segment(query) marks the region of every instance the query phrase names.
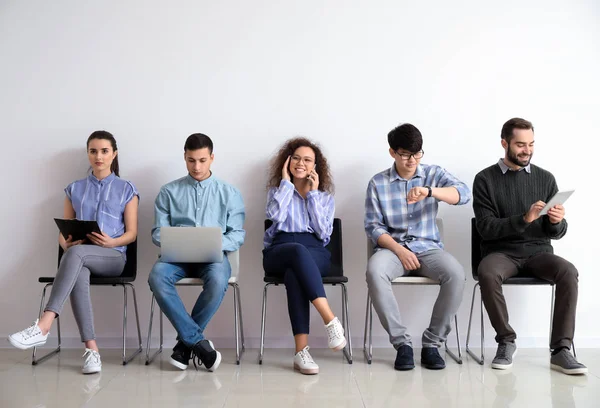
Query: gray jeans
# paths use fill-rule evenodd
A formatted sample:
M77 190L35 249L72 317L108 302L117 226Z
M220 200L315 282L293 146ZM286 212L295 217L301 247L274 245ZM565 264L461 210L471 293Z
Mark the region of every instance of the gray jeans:
M89 287L91 274L101 277L112 277L121 275L125 265L125 254L110 248L104 248L94 245L78 245L70 248L63 254L54 282L49 300L44 311L50 311L59 315L69 295L74 315L78 325L82 342L95 339L93 316Z
M440 281L440 290L434 306L429 326L422 335L422 347L441 347L444 343L451 330L451 323L460 305L465 285L465 275L463 267L451 254L442 250L431 250L416 255L421 265L420 269L413 271L406 271L399 259L393 252L387 249L381 249L370 258L368 263L366 277L369 292L376 312L382 325L389 335L390 342L396 349L402 345L406 344L412 347L411 336L407 333L407 329L402 323L400 311L392 289L392 280L407 275L428 277Z

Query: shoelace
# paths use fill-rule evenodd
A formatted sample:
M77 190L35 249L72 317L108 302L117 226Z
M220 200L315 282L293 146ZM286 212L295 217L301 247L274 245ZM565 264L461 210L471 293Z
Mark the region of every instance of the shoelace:
M37 323L39 322L35 321L33 325L28 328L24 330L24 334L23 335L24 339L28 339L36 335L37 333L38 328Z
M328 335L331 338L339 338L343 337L343 335L341 331L341 328L339 324L333 324L329 326L326 326Z
M502 359L508 359L507 347L506 344L500 344L498 349L497 358Z
M196 354L197 353L193 350L192 349L191 355L191 359L193 363L196 370L198 370L198 366L202 366L203 364L200 356Z
M313 361L312 357L308 351L309 349L308 345L307 347L300 352L300 357L304 365L305 364L310 363L314 364L314 359Z
M93 358L93 361L96 365L99 361L99 354L93 350L89 349L87 349L82 357L86 358L85 359L85 364L88 364L90 359L91 361Z

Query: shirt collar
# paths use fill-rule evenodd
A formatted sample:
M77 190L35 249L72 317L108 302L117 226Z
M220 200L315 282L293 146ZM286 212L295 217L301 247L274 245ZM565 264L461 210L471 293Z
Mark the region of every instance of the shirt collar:
M391 166L389 175L390 183L397 180L406 180L400 176L397 172L395 167L395 163ZM426 176L423 168L421 164L420 163L417 167L416 171L412 178L422 177Z
M504 162L502 158L498 161L498 166L499 166L503 174L506 174L508 170L515 171L520 171L524 170L528 173L531 173L531 168L529 163L526 167L522 167L518 170L511 170Z
M88 176L88 180L89 180L95 184L98 184L103 185L110 182L116 178L117 177L112 171L109 176L108 176L102 180L98 180L93 173L92 171Z
M195 187L199 187L204 188L208 186L213 182L215 178L213 175L212 170L210 176L206 179L202 181L199 181L193 178L189 173L186 177L187 182L192 186Z

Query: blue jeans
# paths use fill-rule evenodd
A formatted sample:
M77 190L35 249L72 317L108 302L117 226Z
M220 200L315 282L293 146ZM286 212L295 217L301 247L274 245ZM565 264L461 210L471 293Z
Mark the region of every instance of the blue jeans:
M158 260L154 265L150 273L148 281L150 287L160 308L175 328L178 334L178 339L190 347L204 339L203 333L207 325L218 309L225 295L231 273L231 268L228 258L224 255L222 263L205 263L201 264L181 263L168 263ZM204 282L203 289L194 306L191 315L187 312L183 303L176 290L175 283L184 278L201 278Z

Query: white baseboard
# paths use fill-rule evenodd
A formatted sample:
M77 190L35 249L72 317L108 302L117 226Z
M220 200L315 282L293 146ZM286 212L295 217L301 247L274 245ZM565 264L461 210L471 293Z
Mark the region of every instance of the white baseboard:
M517 339L517 343L520 348L548 348L548 337L525 337ZM283 337L266 337L265 342L265 348L291 348L295 345L291 336ZM122 338L116 337L97 338L99 348L117 349L122 347ZM575 339L575 347L580 348L600 348L600 338L583 337ZM210 338L217 348L231 349L235 348L235 338L231 337L224 337ZM79 337L62 337L62 348L81 348L82 344ZM373 348L391 348L387 336L375 336L373 340ZM327 348L327 341L326 337L311 336L310 341L311 348ZM258 349L260 345L260 337L247 337L245 340L247 349ZM352 346L355 351L363 348L363 337L352 336ZM472 334L470 341L470 348L477 349L480 345L480 339L479 334ZM163 348L172 348L176 342L175 337L165 336ZM492 335L485 339L485 348L494 348L497 346ZM137 348L137 339L129 336L126 343L128 348ZM57 347L57 338L50 338L44 348ZM456 347L456 337L448 338L448 347ZM160 339L156 337L151 340L151 348L157 348ZM421 348L421 339L413 339L414 348ZM11 348L10 343L0 343L0 348ZM464 349L466 338L461 337L461 348ZM142 337L142 347L146 349L146 337Z

